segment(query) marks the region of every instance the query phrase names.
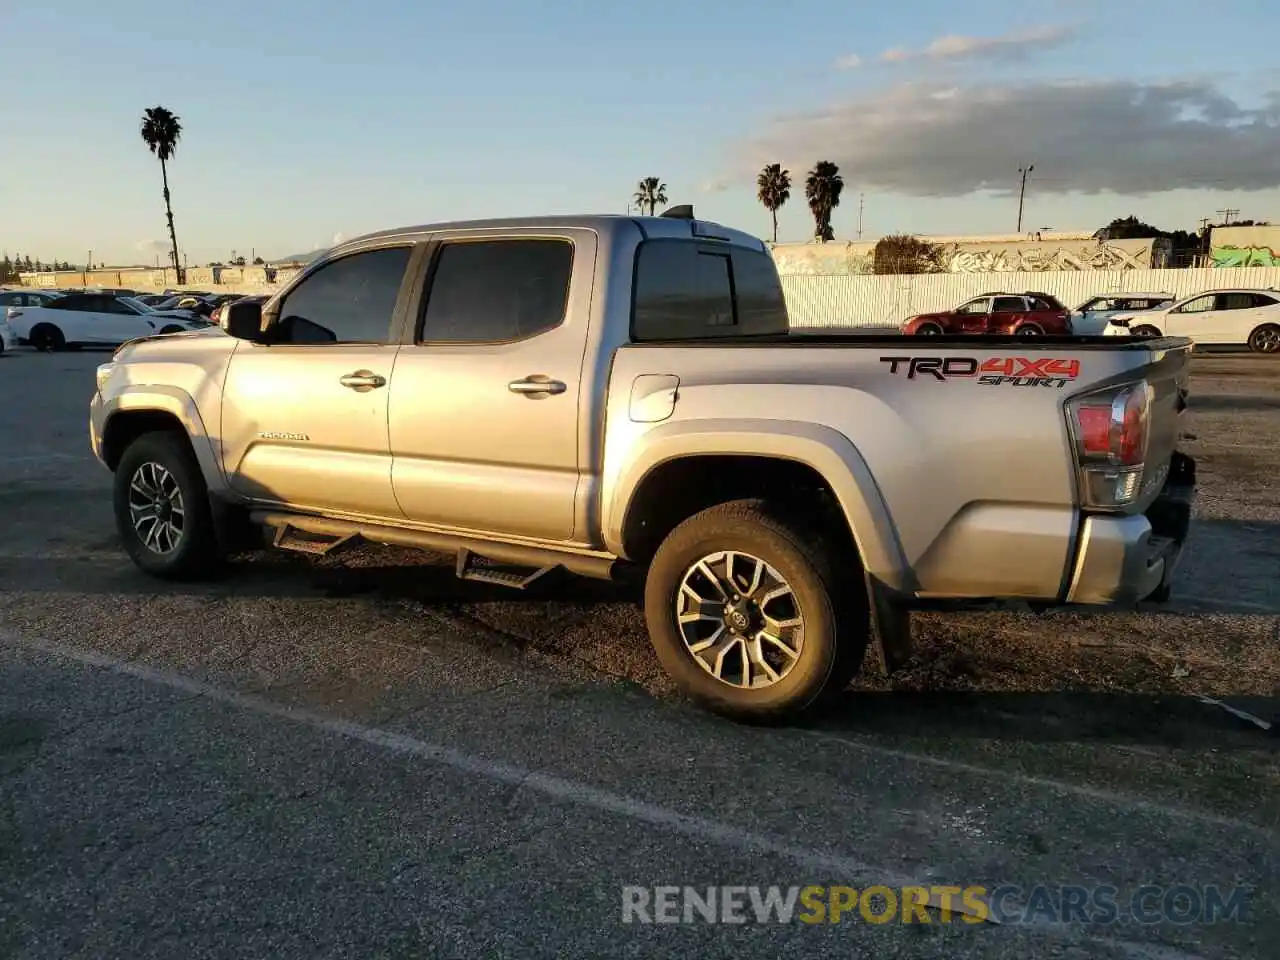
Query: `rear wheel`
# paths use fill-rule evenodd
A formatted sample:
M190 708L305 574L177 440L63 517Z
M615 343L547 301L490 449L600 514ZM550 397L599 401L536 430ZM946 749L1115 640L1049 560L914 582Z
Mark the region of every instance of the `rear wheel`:
M1249 348L1254 352L1271 354L1280 353L1280 326L1273 324L1266 324L1255 329L1251 334L1248 341Z
M1034 324L1024 324L1015 331L1016 336L1024 338L1037 337L1043 335L1043 330L1038 326Z
M29 335L30 342L35 349L42 352L60 351L66 349L66 341L61 329L51 324L43 323L36 326Z
M223 559L204 478L186 436L165 430L142 435L127 447L116 468L114 478L114 511L118 533L129 556L140 569L158 578L177 580L196 579L213 573Z
M941 326L935 323L930 322L922 325L916 329L916 336L933 336L942 335L944 332Z
M1131 335L1135 337L1151 338L1161 336L1160 331L1155 327L1148 325L1139 325L1131 330Z
M762 500L742 500L711 507L684 521L663 541L650 566L645 588L645 611L650 637L660 662L681 690L713 711L740 720L771 722L795 716L842 692L861 666L870 634L868 606L857 563L809 524L785 518Z

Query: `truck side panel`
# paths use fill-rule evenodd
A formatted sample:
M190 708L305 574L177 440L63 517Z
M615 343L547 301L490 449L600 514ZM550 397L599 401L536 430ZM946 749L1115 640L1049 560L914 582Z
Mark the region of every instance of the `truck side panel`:
M872 573L891 583L897 579L920 596L1055 597L1065 592L1073 557L1078 513L1075 474L1064 408L1066 398L1099 384L1140 376L1150 359L1146 352L1077 351L1057 344L1048 349L1025 345L931 347L906 341L842 346L636 346L620 349L614 363L605 464L606 544L619 549L620 517L639 477L620 465L654 460L670 431L693 430L704 445L733 445L723 434L736 434L767 456L773 436L795 433L795 424L824 424L849 442L868 469L900 547L900 569L893 569L894 545L882 542L863 552ZM627 400L633 380L644 374L671 374L680 380L672 414L664 424L633 423ZM727 419L755 423L754 431L727 429ZM880 537L875 528L855 531L862 540ZM852 522L861 508L841 501Z

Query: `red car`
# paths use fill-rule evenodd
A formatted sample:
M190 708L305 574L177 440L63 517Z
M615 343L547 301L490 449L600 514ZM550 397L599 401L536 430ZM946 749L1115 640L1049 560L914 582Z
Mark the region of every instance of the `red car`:
M981 295L948 312L921 314L908 319L900 328L904 335L981 334L1015 335L1027 337L1045 335L1071 335L1070 312L1060 301L1047 293L1027 292L1022 294L992 293Z

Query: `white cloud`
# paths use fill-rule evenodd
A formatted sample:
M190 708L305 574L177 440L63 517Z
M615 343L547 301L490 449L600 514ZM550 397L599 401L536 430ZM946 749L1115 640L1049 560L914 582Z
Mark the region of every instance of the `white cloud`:
M728 189L733 185L731 180L721 178L719 179L706 180L699 184L699 191L706 193L719 193Z
M856 54L849 54L838 59L835 65L838 70L846 70L855 69L862 65L863 61L862 57Z
M1034 53L1066 43L1076 35L1076 28L1066 25L1047 25L996 36L980 37L961 35L948 35L937 38L919 51L893 47L879 54L880 61L888 63L899 63L915 60L951 61L974 59L990 55L997 55L1006 60L1010 58L1024 59Z
M1035 190L1051 194L1112 192L1137 196L1182 189L1257 190L1280 186L1280 90L1261 94L1262 107L1243 107L1203 78L1149 85L1128 81L1054 81L966 86L906 83L871 92L816 112L780 118L737 153L739 179L754 175L762 163L782 161L793 170L805 170L821 158L839 163L847 183L871 189L917 196L961 196L981 190L1016 191L1018 166L1035 163Z

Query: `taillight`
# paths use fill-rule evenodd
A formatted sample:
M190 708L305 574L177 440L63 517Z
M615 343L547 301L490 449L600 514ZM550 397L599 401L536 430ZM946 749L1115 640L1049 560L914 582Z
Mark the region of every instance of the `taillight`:
M1104 509L1122 507L1136 500L1140 493L1148 445L1153 393L1151 385L1145 382L1075 398L1067 403L1080 473L1081 496L1086 506Z

